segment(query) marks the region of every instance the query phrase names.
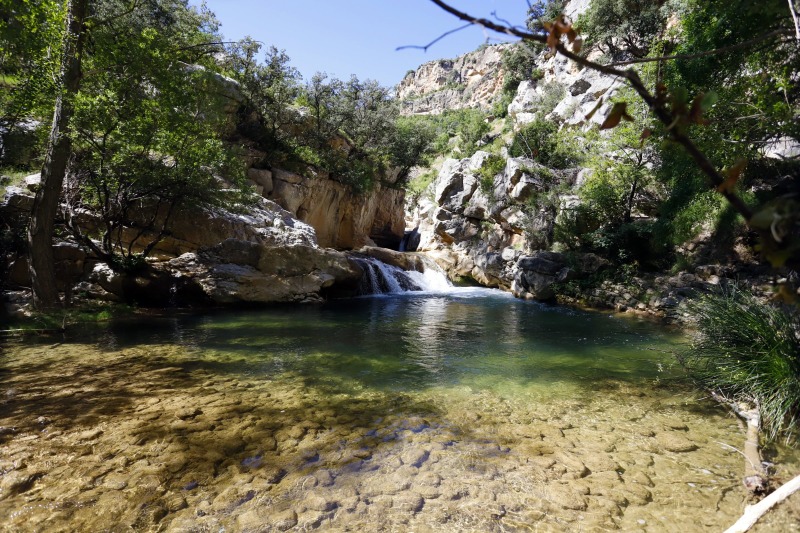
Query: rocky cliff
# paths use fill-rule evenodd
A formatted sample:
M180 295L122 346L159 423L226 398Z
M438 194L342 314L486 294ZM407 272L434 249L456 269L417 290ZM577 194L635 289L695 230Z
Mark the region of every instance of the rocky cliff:
M404 229L404 210L405 190L382 183L377 184L373 190L358 194L344 184L328 178L327 174L321 172L305 175L276 168L269 170L250 168L248 176L262 196L275 202L288 211L291 215L313 227L320 246L341 249L353 249L368 245L397 249L402 238Z
M489 109L501 91L503 82L502 61L502 53L509 45L501 45L483 46L477 50L452 60L447 59L428 62L409 72L396 88L396 96L402 103L402 112L409 115L416 114L439 114L446 110L469 108Z
M355 287L362 273L358 265L341 252L319 246L314 229L271 200L262 199L245 213L233 213L222 210L190 209L177 214L169 236L159 243L146 269L135 274L121 275L65 239L55 246L60 289L97 298L132 302L140 305L161 307L191 305L312 301L320 301L327 289ZM11 186L0 206L0 220L25 222L34 199L29 191ZM12 258L7 279L12 286L27 288L30 284L26 257L22 254Z
M503 143L493 143L492 152L478 151L466 158L440 160L433 170L437 176L423 193L410 198L406 206L408 248L423 251L436 260L453 279L467 278L485 285L512 291L519 297L552 300L558 287L580 284L585 278L613 277L599 274L611 264L597 255L554 252L554 230L559 220L574 216L580 203L578 190L589 174L588 169L572 168L557 170L545 167L533 160L509 155L513 135L538 118L559 128L572 128L577 134L602 123L610 107L610 99L623 84L614 79L580 67L542 47L535 61L536 78L522 81L511 99L505 123L493 122L493 129ZM404 107L407 113L439 113L443 110L470 107L488 109L499 99L503 73L501 50L512 45L483 48L454 60L427 63L408 75L398 88L398 97L405 98ZM578 297L592 305L662 314L675 309L694 288L706 288L720 282L720 269L712 266L676 276L650 276L646 281L638 278L625 286L608 280ZM565 13L573 20L588 8L590 0L573 0L565 5ZM482 74L474 77L475 91L468 91L470 67ZM487 170L499 168L497 162L488 164L489 157L500 158L503 166L491 177Z

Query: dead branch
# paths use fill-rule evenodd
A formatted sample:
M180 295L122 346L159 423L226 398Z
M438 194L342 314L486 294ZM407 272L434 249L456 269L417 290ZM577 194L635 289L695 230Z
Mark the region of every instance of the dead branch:
M743 515L737 522L725 531L725 533L742 533L746 532L765 514L773 507L786 499L794 493L800 490L800 476L797 476L788 482L757 504L747 506Z

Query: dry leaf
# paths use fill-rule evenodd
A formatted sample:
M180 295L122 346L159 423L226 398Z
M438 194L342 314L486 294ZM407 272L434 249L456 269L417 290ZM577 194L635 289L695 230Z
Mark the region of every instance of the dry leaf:
M629 121L633 121L633 119L627 112L627 102L616 102L603 123L600 127L601 130L607 129L611 129L617 126L623 118Z
M747 160L741 159L725 173L726 179L716 188L719 193L732 192L735 186L742 174L747 164Z

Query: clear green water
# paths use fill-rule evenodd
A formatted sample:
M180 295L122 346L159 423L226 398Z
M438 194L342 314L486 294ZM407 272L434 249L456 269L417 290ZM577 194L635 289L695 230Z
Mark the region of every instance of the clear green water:
M562 388L589 389L610 379L638 382L669 376L675 359L668 353L682 339L651 324L516 300L501 293L474 289L459 295L373 297L331 302L323 306L290 308L156 319L112 327L104 340L118 346L176 343L196 351L198 358L227 362L226 372L269 378L286 370L303 376L312 382L347 394L353 387L410 392L437 386L465 385L500 392L506 389L539 389L552 393Z
M742 458L730 447L740 447L744 436L736 420L687 386L670 353L682 342L681 336L649 323L519 301L497 292L472 289L445 295L410 295L337 301L322 305L159 317L121 322L71 334L61 342L37 338L4 346L0 378L0 509L10 530L265 531L314 529L350 531L480 531L715 530L729 526L742 510ZM796 466L787 455L786 469Z

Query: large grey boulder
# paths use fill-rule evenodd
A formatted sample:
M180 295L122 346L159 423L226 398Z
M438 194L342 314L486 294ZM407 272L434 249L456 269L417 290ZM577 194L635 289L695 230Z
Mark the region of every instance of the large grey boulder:
M210 249L186 254L167 262L163 267L176 279L190 280L201 289L211 302L218 304L317 301L322 299L321 291L331 287L336 283L356 283L361 274L360 268L341 252L303 245L291 246L271 246L233 239L229 239Z
M520 257L517 262L517 271L512 289L516 296L545 301L553 299L555 295L552 284L566 280L570 270L564 256L558 253L545 251L529 256Z

